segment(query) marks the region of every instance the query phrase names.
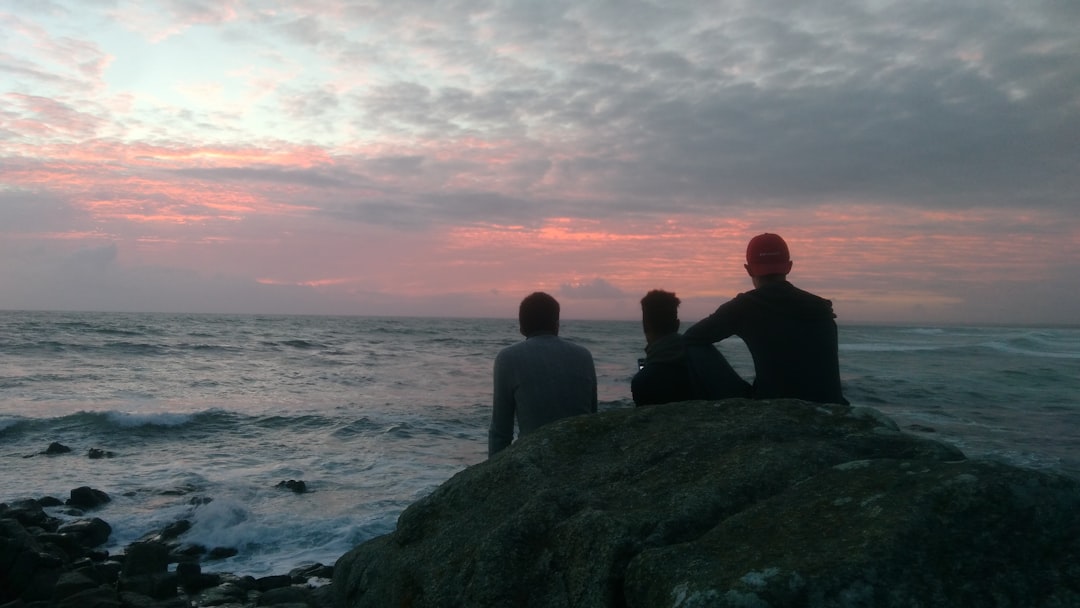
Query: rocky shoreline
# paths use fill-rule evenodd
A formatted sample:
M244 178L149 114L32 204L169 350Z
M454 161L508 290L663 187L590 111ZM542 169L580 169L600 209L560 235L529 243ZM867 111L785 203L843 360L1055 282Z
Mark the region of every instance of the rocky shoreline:
M123 552L112 556L101 548L111 535L111 525L91 513L110 501L108 494L86 486L72 489L67 501L52 497L32 498L0 503L0 608L189 608L193 606L307 608L331 607L330 584L334 567L316 563L296 568L287 574L259 577L203 572L200 560L227 557L237 551L227 547L209 548L178 542L178 537L191 526L186 520L177 521L126 546ZM66 522L45 511L56 506L75 519ZM281 486L292 491L303 491L304 483L291 480Z

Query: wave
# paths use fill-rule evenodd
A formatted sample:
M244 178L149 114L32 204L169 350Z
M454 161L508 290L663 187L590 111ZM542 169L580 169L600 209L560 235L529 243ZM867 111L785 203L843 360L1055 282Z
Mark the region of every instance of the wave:
M25 421L19 418L11 417L0 417L0 435L6 431L17 427Z
M932 351L943 350L943 346L887 343L847 344L842 343L838 347L841 352L903 352Z
M149 426L176 427L191 423L199 415L195 414L161 413L137 414L111 411L101 414L109 423L121 428L131 428Z
M983 343L982 346L999 352L1037 357L1061 359L1080 359L1080 341L1067 339L1059 333L1032 332L1017 337L1003 340L994 340Z

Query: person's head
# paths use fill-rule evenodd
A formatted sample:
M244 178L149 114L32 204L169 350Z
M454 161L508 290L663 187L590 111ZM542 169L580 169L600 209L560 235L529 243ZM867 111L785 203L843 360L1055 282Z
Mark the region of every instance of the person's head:
M657 338L679 331L680 323L678 316L678 307L681 301L674 293L661 290L651 290L641 300L643 329L648 343Z
M519 308L519 329L521 334L526 337L542 334L558 334L560 309L559 303L551 296L543 292L534 292L523 299Z
M761 283L784 279L791 270L792 264L788 247L786 243L779 235L770 233L763 233L752 238L747 247L745 268L754 281L755 287Z

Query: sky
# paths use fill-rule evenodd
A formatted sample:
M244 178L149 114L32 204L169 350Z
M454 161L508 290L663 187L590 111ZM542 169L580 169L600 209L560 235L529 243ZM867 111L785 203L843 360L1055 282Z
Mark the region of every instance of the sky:
M858 1L696 0L347 1L343 0L0 0L0 309L487 317L514 318L521 298L536 290L553 294L567 319L637 319L645 291L662 288L680 295L683 320L697 320L751 285L742 266L747 240L764 231L782 234L792 250L792 283L832 300L840 323L1080 324L1080 26L1080 2L1057 0Z

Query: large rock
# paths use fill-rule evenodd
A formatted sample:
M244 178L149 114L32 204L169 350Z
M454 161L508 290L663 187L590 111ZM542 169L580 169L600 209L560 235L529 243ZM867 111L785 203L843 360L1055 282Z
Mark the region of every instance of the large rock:
M874 410L782 400L763 402L730 400L715 403L692 402L616 411L560 421L524 439L488 461L466 469L402 513L396 531L358 546L338 560L332 584L337 603L346 607L503 606L557 607L850 606L1080 606L1080 481L994 463L967 461L956 448L899 432L893 423Z

